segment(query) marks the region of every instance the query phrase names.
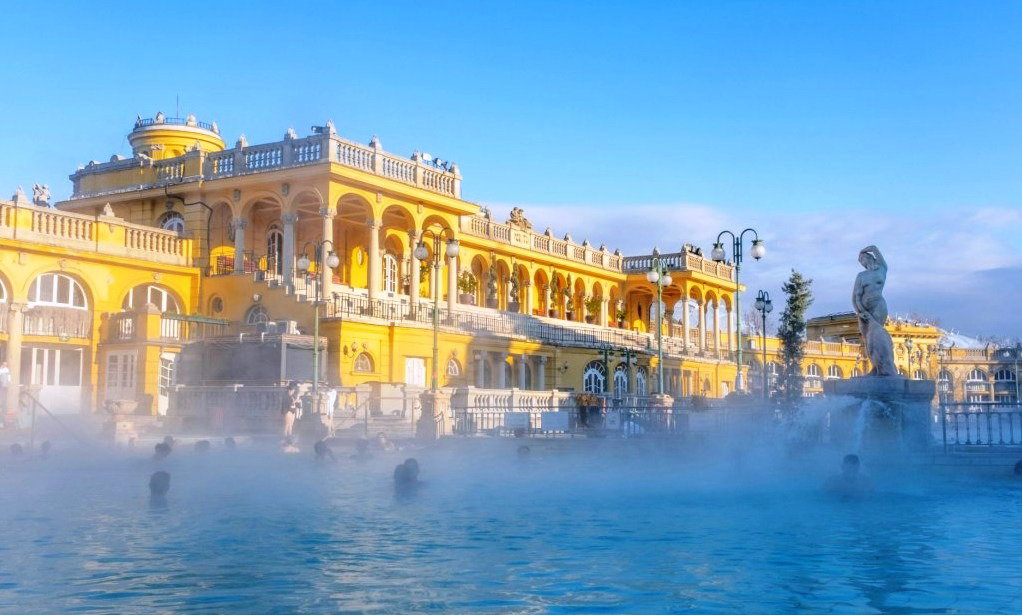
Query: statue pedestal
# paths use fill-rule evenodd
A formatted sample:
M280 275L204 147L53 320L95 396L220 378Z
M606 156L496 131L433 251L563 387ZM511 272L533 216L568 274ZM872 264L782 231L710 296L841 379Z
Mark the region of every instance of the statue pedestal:
M825 396L837 398L852 398L852 402L831 414L831 441L837 444L845 446L849 452L866 451L887 452L925 449L930 443L930 428L931 406L936 390L936 382L928 380L911 380L900 376L892 377L865 376L841 380L827 380L823 381Z
M416 436L421 439L428 440L435 440L447 435L451 435L453 426L448 418L451 413L451 402L452 394L450 390L441 389L436 391L427 390L420 394L421 406L421 414L416 426Z

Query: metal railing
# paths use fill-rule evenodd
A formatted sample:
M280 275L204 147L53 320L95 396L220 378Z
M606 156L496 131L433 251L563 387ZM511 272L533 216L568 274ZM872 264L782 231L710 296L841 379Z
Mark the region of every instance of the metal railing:
M633 406L584 407L554 409L547 407L519 408L513 411L497 411L487 408L456 408L452 410L452 431L456 436L485 435L506 437L592 435L634 437L645 435L683 435L687 433L688 416L684 413L668 408L643 405Z
M219 130L210 123L199 121L193 119L172 117L165 117L158 121L154 118L149 118L139 119L135 125L135 129L152 126L167 125L190 126L201 128L205 130L219 134Z

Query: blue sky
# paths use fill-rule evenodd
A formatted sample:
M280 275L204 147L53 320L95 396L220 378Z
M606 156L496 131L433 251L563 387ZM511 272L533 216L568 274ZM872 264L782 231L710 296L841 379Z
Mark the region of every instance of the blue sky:
M0 122L0 195L44 181L60 199L70 192L66 176L79 164L129 151L125 136L136 116L172 111L179 95L182 112L217 121L231 143L243 131L252 143L279 139L290 125L301 133L331 117L345 137L364 141L376 133L389 151L406 154L418 148L460 163L465 197L503 212L521 205L536 224L632 252L711 242L718 228L754 225L771 241L770 259L746 267L750 288L768 288L778 297L781 278L794 266L817 280L817 311L845 310L859 242L876 243L890 256L892 311L931 315L966 333L1022 335L1022 320L1013 315L1022 299L1022 218L1022 114L1022 4L913 2L514 3L378 2L302 4L177 3L167 9L126 3L101 9L55 3L6 7Z

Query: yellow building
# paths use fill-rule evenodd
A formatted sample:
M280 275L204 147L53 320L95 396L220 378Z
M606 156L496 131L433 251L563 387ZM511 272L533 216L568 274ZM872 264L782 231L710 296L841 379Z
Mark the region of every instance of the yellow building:
M462 197L459 167L416 151L408 158L385 152L375 136L366 146L339 137L329 122L303 137L288 129L280 141L250 146L243 135L228 149L216 124L158 116L138 120L128 136L133 155L87 164L71 175L73 195L55 210L30 202L4 203L0 220L0 341L8 357L21 356L20 382L37 390L42 402L96 408L111 400L134 399L152 414L165 411L176 351L185 340L206 336L271 330L312 334L317 324L325 343L328 384L427 387L435 370L440 385L517 391L569 390L644 395L656 392L656 289L645 277L656 256L670 271L671 283L664 288L664 392L677 396L723 397L736 389L735 274L731 265L711 261L687 244L675 252L627 256L603 246L536 229L517 207L504 222ZM815 393L825 377L846 377L865 371L856 343L841 332L848 323L838 319L812 329L807 349L807 393ZM930 329L906 327L899 339L911 337L931 358L916 365L934 375L932 354L938 335ZM439 304L438 358L434 366L432 305ZM747 339L754 388L760 340ZM767 338L768 364L776 359L777 339Z

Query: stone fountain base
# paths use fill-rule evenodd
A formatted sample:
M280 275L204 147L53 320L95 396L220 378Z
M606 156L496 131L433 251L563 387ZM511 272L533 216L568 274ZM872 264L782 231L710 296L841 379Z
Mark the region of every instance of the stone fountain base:
M883 452L926 449L930 443L930 428L931 406L936 390L936 382L928 380L912 380L902 377L886 377L868 376L839 380L824 380L824 392L827 397L854 399L831 416L831 440L836 444L845 446L850 453L856 450Z

